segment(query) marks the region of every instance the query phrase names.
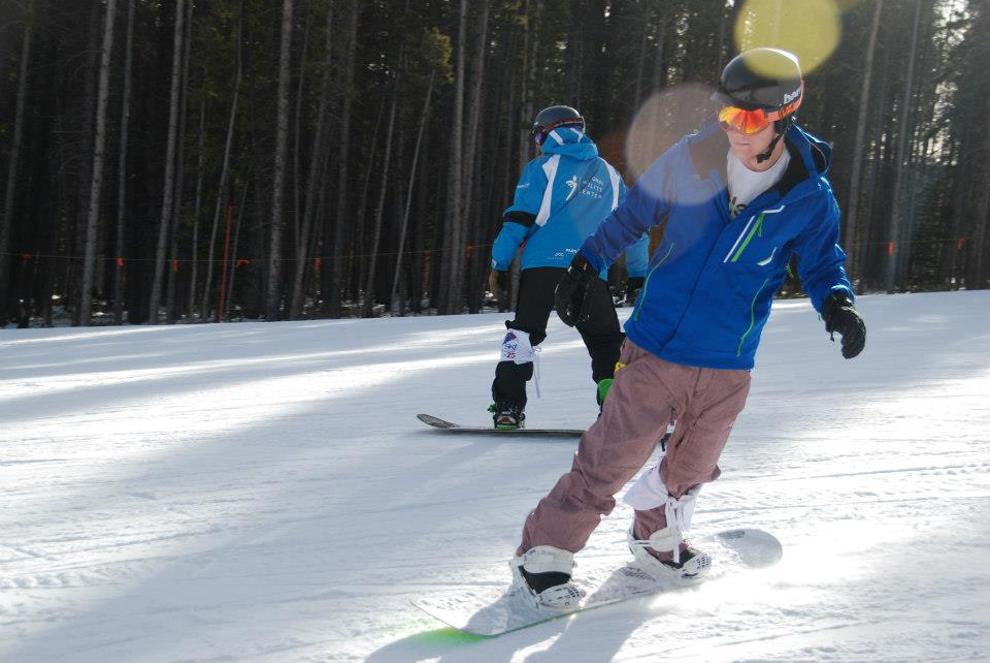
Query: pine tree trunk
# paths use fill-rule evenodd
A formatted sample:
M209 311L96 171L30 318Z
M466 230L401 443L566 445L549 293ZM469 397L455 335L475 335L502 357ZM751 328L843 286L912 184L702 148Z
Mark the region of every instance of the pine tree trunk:
M123 305L125 281L125 263L123 263L126 225L127 158L130 130L130 119L131 75L133 63L133 31L135 0L128 0L128 9L125 42L125 56L121 110L121 122L118 164L117 219L115 240L114 297L114 322L118 325L123 324Z
M282 11L281 44L277 101L276 140L273 179L273 195L266 304L266 319L270 321L277 320L280 316L282 252L282 242L284 227L283 202L289 118L289 94L292 28L293 0L283 0Z
M243 223L243 218L245 211L248 188L248 183L246 180L243 185L235 223L233 242L230 248L231 263L228 267L229 271L229 275L226 292L224 298L224 309L222 312L222 319L226 321L229 317L229 312L235 289L235 285L237 269L239 240Z
M205 95L201 101L200 112L200 124L197 148L197 171L193 210L193 219L190 276L187 309L190 315L196 310L196 290L199 261L199 233L205 158L204 145L206 104Z
M178 129L179 102L185 14L183 0L176 0L169 115L169 122L164 175L162 204L152 286L149 302L149 324L158 324L162 285L174 201L175 169L175 160Z
M467 0L461 0L458 29L455 85L453 115L451 125L445 224L446 228L441 282L443 293L440 312L444 314L460 313L461 307L464 254L463 179L463 122L465 75Z
M76 208L72 218L75 225L69 230L71 236L68 254L70 258L66 268L65 282L66 286L66 303L74 306L72 313L73 325L80 325L80 306L82 299L82 286L85 261L73 259L85 252L89 199L92 183L92 169L95 138L95 121L97 104L96 91L98 84L98 65L101 6L99 2L92 2L89 21L85 83L79 115L81 119L79 150L78 154L79 166L76 188Z
M580 109L582 105L582 84L584 80L584 66L587 29L586 24L589 14L600 0L586 0L580 10L571 12L568 34L568 42L565 54L565 103Z
M385 200L388 189L388 181L391 158L395 119L400 89L398 79L395 84L386 135L385 151L383 159L381 181L379 189L379 198L376 209L374 231L369 253L369 267L365 290L363 313L363 317L371 317L375 302L374 289L378 250L383 222Z
M300 228L302 211L300 203L301 169L300 161L302 153L301 146L301 140L303 128L303 113L309 36L312 13L304 2L302 6L305 17L302 44L300 50L299 72L295 97L296 101L294 118L293 163L292 183L293 195L292 217L293 221L293 237L297 247L300 243ZM291 300L290 298L288 314L291 320ZM297 253L295 261L305 260Z
M172 221L170 225L170 249L171 263L168 273L166 293L166 324L174 324L177 316L176 305L176 297L179 259L178 240L178 232L181 224L184 201L185 163L185 142L188 99L189 73L192 33L193 3L189 1L187 8L180 99L178 141L176 167L175 202Z
M235 42L235 50L236 70L220 177L217 189L217 195L208 251L205 282L201 307L201 320L206 321L209 317L216 241L222 212L227 198L227 193L231 156L238 109L238 104L243 74L243 59L241 55L243 20L243 2L239 5L238 14L237 36Z
M974 190L976 199L974 203L971 230L972 235L969 252L970 260L968 266L966 283L967 289L984 289L990 286L988 282L988 262L986 258L987 245L990 240L990 168L986 167L986 155L990 154L990 132L985 131L983 136L984 146L982 152L984 163L982 169L986 175Z
M466 135L466 143L464 165L464 222L467 242L475 249L481 225L481 215L476 212L479 197L476 184L479 168L477 156L478 152L480 118L482 107L482 86L484 81L485 61L487 50L489 0L481 0L478 19L478 27L472 72L472 86L470 100L468 105L469 113ZM477 312L480 291L477 287L478 251L472 250L468 265L466 282L469 288L468 297L470 312Z
M7 321L9 281L8 254L14 219L14 208L17 190L17 178L24 133L24 113L28 87L28 77L35 17L35 1L32 0L25 11L24 33L19 66L17 95L14 122L14 128L9 160L3 212L3 216L0 220L0 327Z
M344 246L349 219L348 208L350 201L348 194L350 130L351 112L354 93L353 89L359 8L358 0L350 0L344 40L343 73L341 88L343 97L340 115L340 134L338 160L337 204L332 233L327 232L325 236L333 238L332 245L331 267L327 271L328 279L324 292L324 299L332 316L341 315L341 296L345 270L343 263Z
M855 282L865 255L863 248L867 235L860 226L859 214L860 182L865 150L865 140L875 55L883 0L876 0L872 19L860 92L856 129L852 159L852 169L849 182L847 212L844 225L847 248L849 249L849 259L847 269Z
M89 324L92 306L92 294L94 279L96 246L103 176L103 167L106 138L106 113L109 95L110 61L113 45L116 0L107 0L104 32L101 53L98 97L97 101L95 138L93 156L92 176L86 226L83 272L79 314L79 324L85 326Z
M312 139L312 145L301 227L297 237L296 256L292 293L289 310L289 319L297 319L302 312L305 296L305 273L309 254L308 250L317 203L319 190L323 188L324 156L327 151L326 128L330 97L330 80L332 73L332 35L333 13L331 5L327 11L325 31L325 56L319 98L316 129Z
M905 126L910 128L904 159L907 178L903 186L905 194L904 206L906 222L901 224L897 268L904 287L909 288L920 284L927 271L913 272L911 267L917 262L915 248L921 249L922 260L926 260L924 248L914 241L927 216L926 203L926 171L931 162L926 152L925 132L931 117L931 109L936 106L936 101L928 95L937 87L939 81L932 75L933 61L942 54L936 54L934 26L938 12L930 3L919 4L916 20L921 31L915 38L918 48L915 65L916 76L912 81L912 94L908 106L908 119Z
M648 34L648 25L647 14L641 24L640 41L639 45L633 99L635 105L633 115L642 104L643 98L643 87L642 82L645 65L648 60L647 56Z
M898 137L895 158L895 179L891 201L891 212L889 234L889 241L894 243L893 255L888 255L885 284L887 292L893 292L901 276L898 272L898 252L903 249L898 245L900 241L903 210L901 208L901 193L907 174L907 144L910 133L908 124L916 58L921 4L921 0L915 0L915 10L908 66L898 128Z
M423 110L418 131L409 173L409 181L406 200L403 212L390 298L392 313L397 314L398 287L402 266L403 253L405 245L409 218L412 204L414 187L418 163L422 141L429 114L429 109L436 71L431 71L424 102Z
M372 173L376 165L377 148L385 113L385 105L381 105L374 127L370 147L364 154L366 164L363 172L360 176L361 192L353 219L352 226L353 236L347 264L352 266L352 270L357 272L357 283L351 296L354 300L360 296L360 288L366 282L369 264L367 260L362 259L365 243L366 217Z
M524 56L522 82L520 98L522 103L522 122L527 129L533 121L535 114L534 102L537 59L539 40L538 28L539 0L526 0L524 44L523 50ZM529 160L531 139L528 132L519 132L518 169L517 174L521 174Z
M321 246L322 240L321 224L316 222L324 217L327 206L327 186L322 186L318 188L316 208L309 245L306 255L312 259L313 270L304 272L303 296L304 300L307 293L312 293L314 297L314 302L318 301L320 294L319 289L323 266ZM328 148L325 152L323 162L321 166L321 173L328 173L330 151Z
M670 20L669 13L662 8L657 11L655 27L657 36L657 42L653 56L651 83L651 94L656 95L666 86L666 73L664 55L667 27ZM649 129L640 139L640 143L645 143L651 155L649 159L645 160L644 167L650 163L659 153L663 142L662 138L664 121L662 115L663 110L662 103L654 96L651 101L647 101L649 110L645 124Z

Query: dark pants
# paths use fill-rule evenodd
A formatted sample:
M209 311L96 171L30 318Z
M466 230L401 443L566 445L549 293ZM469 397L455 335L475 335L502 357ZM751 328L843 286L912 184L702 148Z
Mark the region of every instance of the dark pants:
M588 295L591 299L590 320L576 326L591 357L592 377L594 382L613 377L614 368L624 338L607 284L602 279L595 279L589 287ZM524 270L521 275L515 319L505 323L507 328L527 332L534 348L546 338L546 328L550 313L554 308L554 291L566 269L541 267ZM497 366L491 393L496 403L507 402L522 408L527 403L526 382L533 377L533 363L517 364L510 361L500 361Z

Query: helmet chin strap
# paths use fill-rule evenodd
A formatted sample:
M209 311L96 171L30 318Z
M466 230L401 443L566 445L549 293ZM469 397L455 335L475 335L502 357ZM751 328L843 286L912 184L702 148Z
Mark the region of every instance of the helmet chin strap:
M779 133L775 135L775 136L768 146L767 150L757 155L757 163L762 163L770 158L778 142L784 135Z
M779 120L774 123L776 134L765 151L757 155L757 163L762 163L770 158L780 139L784 137L786 131L790 124L790 116L782 120Z

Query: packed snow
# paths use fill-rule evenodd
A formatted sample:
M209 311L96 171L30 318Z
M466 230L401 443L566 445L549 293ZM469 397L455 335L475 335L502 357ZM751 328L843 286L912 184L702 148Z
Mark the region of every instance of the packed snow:
M577 440L451 435L429 430L414 417L422 411L467 424L484 424L505 314L239 324L0 330L0 661L444 661L976 661L990 655L990 291L863 296L857 304L869 326L867 348L859 358L845 361L806 300L778 301L757 357L752 392L722 458L723 477L703 490L693 526L700 533L745 526L768 530L783 542L784 558L775 566L563 618L492 639L464 636L415 608L411 600L468 585L503 586L525 515L568 467ZM540 359L540 399L530 385L529 427L586 427L597 413L587 354L577 335L553 317ZM624 542L631 512L622 504L603 521L577 562L623 564L630 558Z

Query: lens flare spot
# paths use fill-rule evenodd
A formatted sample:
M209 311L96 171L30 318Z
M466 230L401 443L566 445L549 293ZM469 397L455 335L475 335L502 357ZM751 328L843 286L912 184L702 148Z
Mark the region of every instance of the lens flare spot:
M625 137L625 163L627 171L637 180L661 154L686 134L698 129L706 119L714 113L716 105L711 99L713 88L695 84L688 84L657 91L645 101L637 112ZM652 195L662 199L663 191L648 191ZM640 181L638 186L648 186L650 182ZM698 200L687 203L700 203L704 201Z
M625 159L633 175L638 178L653 162L663 152L687 134L698 129L707 117L716 110L716 104L710 99L714 88L696 84L685 84L655 92L640 106L629 127L625 137Z
M773 47L785 49L797 55L805 75L821 66L833 53L839 42L841 33L840 10L834 0L748 0L739 15L734 30L736 47L740 52L757 47ZM775 72L760 72L772 76Z

